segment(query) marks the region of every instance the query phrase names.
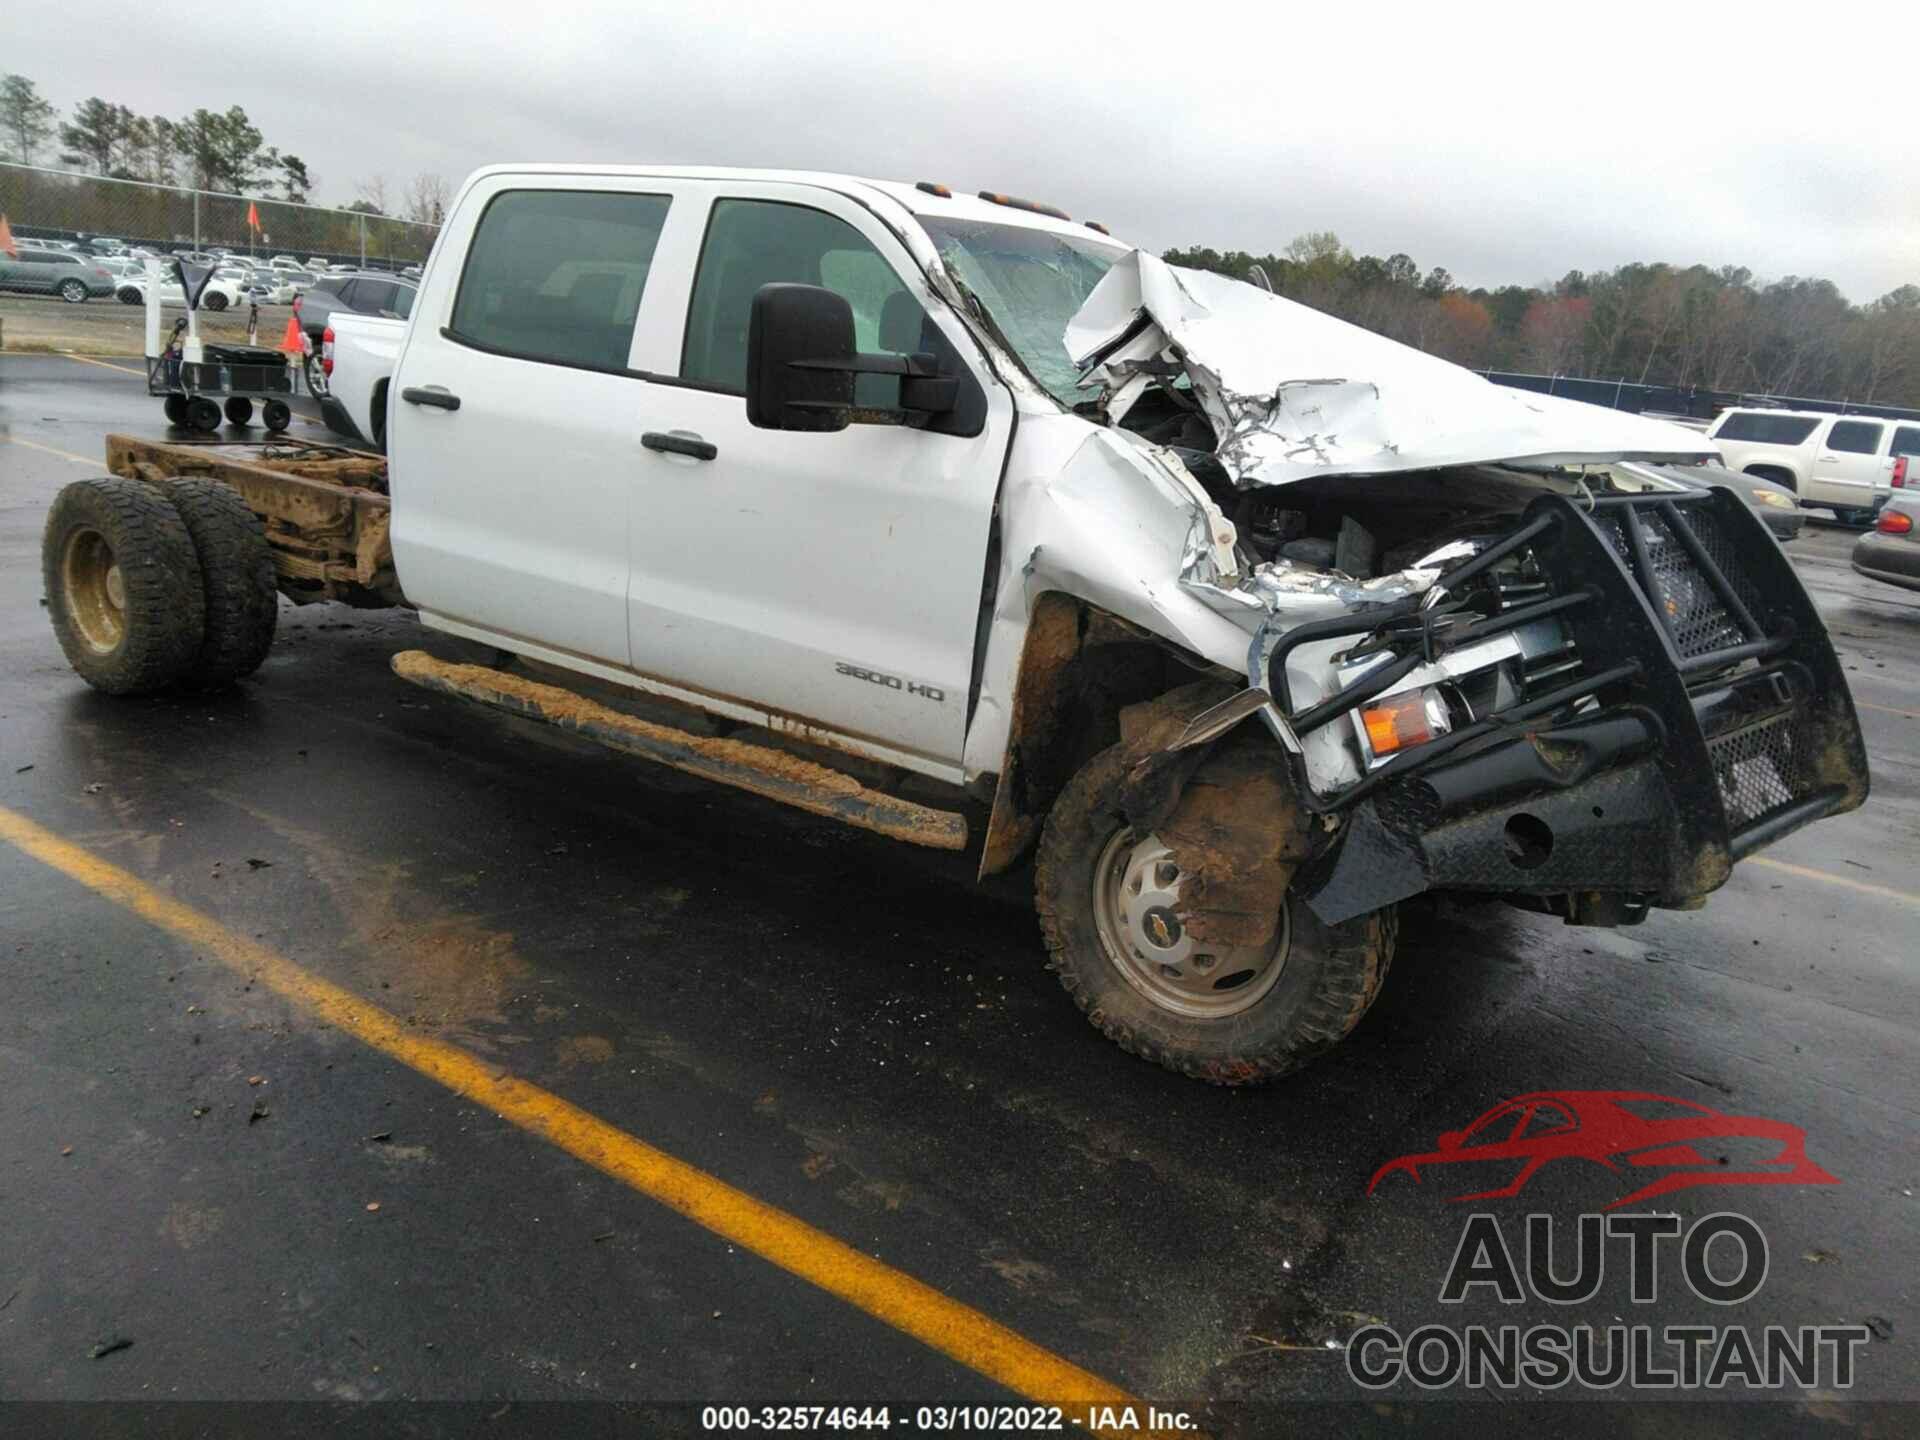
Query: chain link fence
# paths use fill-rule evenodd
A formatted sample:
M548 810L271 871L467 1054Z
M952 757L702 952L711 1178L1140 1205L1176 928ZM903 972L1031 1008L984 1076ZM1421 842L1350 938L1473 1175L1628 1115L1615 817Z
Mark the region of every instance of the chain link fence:
M0 214L7 215L15 237L66 240L106 237L167 252L219 247L244 255L288 255L303 261L314 258L377 269L398 269L425 261L438 226L359 212L110 178L0 162Z

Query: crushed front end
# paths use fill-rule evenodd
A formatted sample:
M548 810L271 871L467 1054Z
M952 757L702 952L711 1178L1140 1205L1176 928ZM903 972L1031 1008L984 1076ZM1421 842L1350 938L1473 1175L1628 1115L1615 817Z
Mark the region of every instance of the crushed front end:
M1726 880L1735 861L1814 820L1860 806L1870 783L1862 739L1842 669L1811 600L1761 523L1726 490L1538 497L1507 531L1471 547L1418 593L1284 629L1266 624L1251 645L1249 683L1272 697L1265 719L1289 751L1306 804L1321 815L1328 840L1296 877L1295 890L1329 923L1432 889L1495 893L1580 923L1633 923L1652 906L1690 908ZM1307 760L1323 730L1363 757L1360 769L1328 783ZM1295 696L1302 674L1334 676L1324 693Z

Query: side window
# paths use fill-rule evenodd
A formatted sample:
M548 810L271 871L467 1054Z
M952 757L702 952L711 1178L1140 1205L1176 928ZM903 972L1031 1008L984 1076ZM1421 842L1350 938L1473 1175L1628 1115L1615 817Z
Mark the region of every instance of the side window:
M1856 421L1841 421L1834 424L1829 436L1828 444L1831 449L1842 452L1869 455L1876 454L1883 427L1878 424Z
M409 317L417 292L413 287L404 285L396 287L396 293L391 309L398 318L405 319Z
M1890 452L1895 455L1920 455L1920 426L1903 425L1896 428Z
M362 281L356 285L351 304L355 310L364 313L378 315L389 311L393 308L394 286L390 282Z
M1572 1117L1562 1107L1549 1103L1538 1103L1533 1108L1527 1123L1517 1138L1533 1139L1546 1135L1575 1128Z
M767 283L796 283L823 286L847 298L853 311L857 349L906 353L931 348L923 338L926 314L888 262L855 228L830 215L804 206L761 200L720 200L713 206L692 293L680 377L744 394L748 324L753 296ZM856 391L858 403L888 405L890 376L860 376L858 385L874 384L874 392Z
M1505 1143L1517 1137L1528 1112L1524 1107L1500 1110L1478 1122L1463 1140L1463 1148L1485 1145Z
M345 284L339 286L332 291L339 303L348 308L354 308L360 282L350 281Z
M504 192L488 203L470 246L449 326L454 338L522 358L607 369L626 367L641 296L671 200L663 195L531 190Z

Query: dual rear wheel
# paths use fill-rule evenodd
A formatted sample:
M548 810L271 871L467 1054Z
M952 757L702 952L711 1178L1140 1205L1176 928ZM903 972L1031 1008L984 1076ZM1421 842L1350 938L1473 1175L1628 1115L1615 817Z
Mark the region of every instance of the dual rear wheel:
M274 562L262 524L233 490L210 480L189 479L157 484L118 478L77 481L63 488L50 510L43 538L43 581L56 636L72 667L90 686L113 695L139 695L174 689L204 691L222 688L258 668L273 643L278 605Z

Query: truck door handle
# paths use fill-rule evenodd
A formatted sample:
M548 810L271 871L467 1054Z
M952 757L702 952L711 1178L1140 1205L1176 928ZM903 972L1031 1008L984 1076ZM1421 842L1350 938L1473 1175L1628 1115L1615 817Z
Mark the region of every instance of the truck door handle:
M644 432L640 440L644 447L654 451L686 455L698 460L709 461L717 458L717 447L698 436L671 432Z
M449 411L456 411L460 408L461 402L459 397L443 390L417 387L407 387L402 390L402 399L411 404L443 409Z

